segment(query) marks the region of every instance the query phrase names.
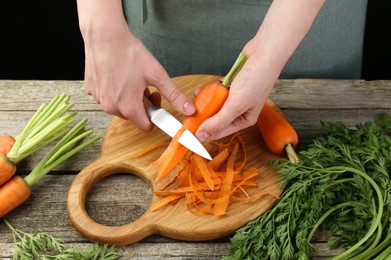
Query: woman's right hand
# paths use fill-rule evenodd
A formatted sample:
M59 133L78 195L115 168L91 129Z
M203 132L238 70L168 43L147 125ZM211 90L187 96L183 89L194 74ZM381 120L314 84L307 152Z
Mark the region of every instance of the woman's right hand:
M172 81L166 71L139 39L133 35L128 27L122 12L121 0L106 0L90 2L89 0L78 0L79 23L85 45L85 85L87 93L92 95L106 113L118 116L133 122L136 127L145 132L152 130L153 126L146 115L143 103L143 95L149 96L148 86L155 86L160 93L173 107L177 111L185 115L192 115L195 111L193 103ZM156 105L160 105L160 95L156 93L150 96L150 100Z

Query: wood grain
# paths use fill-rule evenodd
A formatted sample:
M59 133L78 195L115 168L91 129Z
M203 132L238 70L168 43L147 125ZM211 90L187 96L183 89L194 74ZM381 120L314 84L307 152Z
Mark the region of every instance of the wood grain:
M110 244L121 245L133 243L153 234L158 234L176 239L197 241L215 239L229 235L270 208L275 202L277 198L270 196L265 196L253 202L244 203L232 202L229 207L226 215L218 217L205 214L198 214L190 212L187 208L183 199L174 205L153 212L148 209L143 215L133 222L119 226L109 226L98 223L91 218L85 208L87 194L96 182L102 178L120 172L135 174L148 182L151 187L152 191L156 190L155 181L157 168L149 168L149 164L159 158L164 149L156 150L137 158L127 159L129 155L145 148L155 143L168 140L167 135L157 128L148 135L140 131L127 121L114 117L105 134L100 157L94 162L88 166L79 173L70 187L67 199L69 215L75 227L84 235L91 240ZM279 176L274 169L266 165L272 160L278 158L265 147L257 127L251 127L239 133L245 138L248 157L247 167L256 167L261 173L256 179L258 186L248 191L250 196L265 191L273 192L278 197L282 192L279 186ZM174 78L174 82L187 93L193 92L195 88L200 87L206 83L219 77L198 75ZM167 103L162 103L170 112L179 117L177 113L171 110ZM152 204L161 198L153 195ZM227 137L225 142L231 137Z

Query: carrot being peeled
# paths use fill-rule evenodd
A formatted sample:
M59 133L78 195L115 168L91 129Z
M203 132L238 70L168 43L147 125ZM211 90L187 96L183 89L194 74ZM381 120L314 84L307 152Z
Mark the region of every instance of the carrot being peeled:
M228 97L230 83L236 74L241 68L247 60L247 55L241 53L230 71L226 76L222 82L218 81L212 81L203 86L194 101L196 111L193 115L185 117L182 123L184 127L194 134L204 121L219 112ZM168 174L184 156L188 150L188 149L173 139L164 154L165 158L165 162L159 167L158 174L159 179Z
M282 114L278 112L274 109L266 102L263 107L257 120L257 125L260 131L264 141L266 145L272 153L278 155L282 155L286 150L289 160L293 163L298 163L300 160L294 149L295 149L298 143L298 136L294 128Z

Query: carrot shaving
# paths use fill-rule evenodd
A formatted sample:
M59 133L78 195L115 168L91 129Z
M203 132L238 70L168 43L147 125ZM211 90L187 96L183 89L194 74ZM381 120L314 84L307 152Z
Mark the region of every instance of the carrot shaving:
M188 163L186 161L182 160L174 167L174 169L169 172L166 176L166 177L156 182L156 187L155 185L156 190L163 190L175 181L177 177L180 173L185 167Z
M167 147L169 144L169 142L159 142L151 145L146 148L132 154L131 154L126 158L131 159L132 159L143 155L149 152L158 148L165 147Z
M229 152L227 148L225 148L217 154L212 160L208 162L209 166L215 171L217 171L224 162L228 157L229 156Z
M232 152L228 160L227 165L227 170L226 175L223 182L222 187L220 191L219 197L222 198L229 198L231 188L234 175L234 168L235 160L239 147L237 143L234 147ZM227 199L223 201L215 204L214 209L214 215L219 216L224 215L228 206L229 203L229 199Z
M183 124L182 126L177 132L171 141L169 145L162 155L163 161L160 166L158 170L158 174L156 180L157 181L158 181L165 177L169 172L169 171L173 169L181 159L185 156L188 151L188 149L184 146L178 142L179 139L183 132L187 130L185 126ZM168 158L174 158L177 160L166 159ZM161 162L161 159L160 158L157 160ZM175 153L175 156L173 156L173 153Z
M217 216L222 216L228 213L230 203L242 203L251 202L266 196L279 197L269 191L263 191L256 194L248 190L258 186L256 179L260 173L255 167L245 168L247 159L247 153L245 143L243 138L240 134L235 134L226 142L216 142L205 144L206 149L213 155L211 162L190 151L185 148L180 160L173 165L171 170L167 172L161 171L161 168L167 169L168 165L172 163L166 159L171 157L170 152L178 152L177 148L170 150L176 145L181 145L177 142L179 137L175 137L160 157L150 165L154 166L159 166L157 177L155 181L155 195L162 198L157 200L151 205L150 210L155 211L175 203L183 198L185 205L190 212L198 214L209 214ZM150 146L129 156L128 158L135 158L160 147L168 144L161 142Z
M198 168L202 176L209 188L209 189L213 191L215 186L212 176L216 178L217 178L217 176L213 171L211 168L210 169L205 161L205 160L200 157L193 154L190 158L192 164L196 165Z
M153 204L150 208L151 211L154 211L160 208L178 200L184 196L182 195L170 195L166 197L157 201L157 202Z

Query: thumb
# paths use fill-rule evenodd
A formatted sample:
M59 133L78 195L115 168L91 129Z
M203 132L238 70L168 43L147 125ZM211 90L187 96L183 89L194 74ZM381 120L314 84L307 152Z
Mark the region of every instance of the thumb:
M196 110L194 105L192 101L178 88L170 78L167 74L163 79L155 84L154 85L159 91L164 98L168 101L175 110L182 114L186 115L190 115L194 114Z
M238 120L234 114L230 110L223 106L219 112L213 116L204 121L198 129L196 133L196 137L202 142L208 142L220 139L233 133L237 131L238 127L236 123Z

